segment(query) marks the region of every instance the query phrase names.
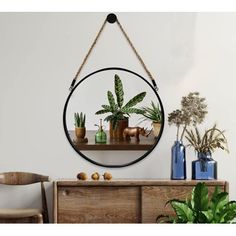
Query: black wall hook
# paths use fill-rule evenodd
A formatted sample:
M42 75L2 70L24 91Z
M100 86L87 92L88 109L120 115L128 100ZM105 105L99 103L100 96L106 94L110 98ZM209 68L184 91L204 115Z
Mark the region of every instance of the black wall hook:
M116 22L117 18L118 17L114 14L112 13L108 15L107 16L106 20L110 23L112 24Z

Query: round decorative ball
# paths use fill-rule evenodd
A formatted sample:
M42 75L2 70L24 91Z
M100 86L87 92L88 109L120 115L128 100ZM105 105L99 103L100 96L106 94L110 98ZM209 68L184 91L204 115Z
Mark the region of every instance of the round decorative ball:
M105 172L103 176L104 178L104 180L111 180L112 179L112 175L108 172Z
M82 172L81 172L77 174L77 179L80 180L87 180L88 178L86 173Z
M100 176L98 172L96 172L92 174L91 177L93 180L99 180Z

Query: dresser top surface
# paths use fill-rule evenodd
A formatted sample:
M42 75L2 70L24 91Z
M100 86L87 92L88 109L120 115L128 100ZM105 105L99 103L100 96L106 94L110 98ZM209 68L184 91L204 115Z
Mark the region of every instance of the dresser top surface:
M153 185L162 186L179 186L177 185L186 186L193 186L197 184L199 182L205 182L207 186L226 185L228 181L222 180L178 180L158 179L114 179L109 181L107 180L96 180L98 181L92 180L87 180L65 179L59 179L53 182L58 186L145 186L143 185L149 186Z

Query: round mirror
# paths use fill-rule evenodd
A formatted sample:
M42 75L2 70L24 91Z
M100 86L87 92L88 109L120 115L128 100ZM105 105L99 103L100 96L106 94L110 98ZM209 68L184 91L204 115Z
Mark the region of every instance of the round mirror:
M63 114L63 122L66 135L71 145L78 154L87 160L97 165L108 167L124 167L135 163L141 160L145 157L154 149L161 137L164 126L164 109L160 98L157 92L147 80L135 72L122 68L104 68L88 75L77 83L70 93L66 101Z

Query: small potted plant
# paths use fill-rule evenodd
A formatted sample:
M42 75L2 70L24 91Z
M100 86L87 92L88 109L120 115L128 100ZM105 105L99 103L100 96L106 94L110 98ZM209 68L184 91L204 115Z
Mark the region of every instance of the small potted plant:
M225 152L229 152L228 147L227 140L224 134L225 131L223 131L219 130L215 124L213 127L205 131L204 135L201 135L197 127L194 127L196 128L190 130L186 130L186 136L185 136L189 143L187 146L192 147L193 147L195 151L197 154L198 160L192 162L192 179L217 179L217 163L216 161L212 159L212 152L213 152L217 149L221 149L227 151Z
M74 118L75 124L74 122L75 128L75 134L78 140L83 140L86 134L86 126L85 128L86 115L81 112L80 113L76 112L78 113L74 113Z
M151 102L151 106L149 107L144 107L142 108L143 112L142 117L143 115L143 122L144 120L148 120L152 121L152 124L154 137L158 137L158 135L159 135L162 122L162 113L160 109L158 104L155 104L152 100Z
M131 99L124 105L124 96L123 85L121 80L117 74L116 74L114 78L114 85L115 89L116 101L113 94L111 91L107 91L107 96L109 104L107 105L102 105L102 110L98 111L94 114L99 115L107 113L112 113L103 120L110 122L110 128L109 132L110 134L110 138L113 139L122 140L123 138L123 133L124 129L128 127L128 121L130 114L134 113L137 114L142 114L143 112L142 110L134 107L135 106L143 100L146 95L146 92L142 92L138 94Z

